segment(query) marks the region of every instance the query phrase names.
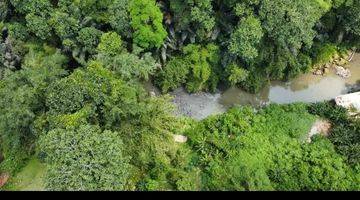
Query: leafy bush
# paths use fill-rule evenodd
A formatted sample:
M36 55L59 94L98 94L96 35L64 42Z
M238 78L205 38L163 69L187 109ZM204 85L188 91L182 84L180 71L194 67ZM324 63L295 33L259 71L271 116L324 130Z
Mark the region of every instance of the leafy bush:
M54 129L49 132L40 139L40 147L46 154L46 160L48 164L46 176L46 188L52 190L58 191L67 190L74 191L123 190L127 188L127 181L130 172L129 157L123 156L123 144L118 133L106 130L102 132L99 126L82 125L81 126L69 129Z
M321 47L318 48L314 51L316 52L313 61L314 66L321 66L331 61L334 55L338 54L337 48L335 45L331 44L321 44Z
M215 73L219 63L219 47L213 44L209 44L204 47L197 45L191 44L183 48L184 57L190 64L191 68L190 69L190 76L187 82L186 87L189 92L196 92L209 89L214 91L217 84L217 81ZM215 81L216 83L211 84L212 81Z
M162 45L167 35L167 33L162 24L163 15L160 10L156 5L155 0L132 0L129 5L129 9L131 20L131 25L134 30L134 42L138 45L146 49L153 48L153 47L158 48Z
M304 138L316 118L308 113L306 105L302 104L278 106L272 105L264 109L257 111L247 107L234 108L222 115L210 117L199 123L187 132L190 139L190 145L197 154L194 159L201 170L202 190L351 190L357 187L358 183L351 168L347 166L343 158L334 151L334 146L325 138L316 138L311 144L304 143Z
M162 92L166 93L170 90L173 90L179 87L186 82L191 67L190 63L186 60L179 57L175 57L170 60L166 65L163 70L161 70L156 81L157 85L161 88Z
M21 164L21 159L34 152L34 145L39 133L36 127L36 120L46 111L45 104L45 93L46 87L54 81L66 75L66 71L62 68L68 59L56 51L50 52L38 46L30 47L29 53L25 56L24 69L11 73L2 80L0 90L0 134L2 142L2 147L5 158L14 165ZM6 168L16 169L16 166L10 166Z

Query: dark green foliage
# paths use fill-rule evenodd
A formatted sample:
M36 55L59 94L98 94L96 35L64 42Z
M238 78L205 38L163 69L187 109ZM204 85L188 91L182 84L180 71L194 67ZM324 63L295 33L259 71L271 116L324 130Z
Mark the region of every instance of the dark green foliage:
M8 5L9 7L9 5L7 0L3 0L5 1L1 1L0 4L0 21L4 21L6 18L9 11Z
M128 13L129 0L114 0L114 2L110 5L109 10L109 16L110 14L109 20L110 24L115 31L122 36L127 38L131 37L132 34L130 20L129 11Z
M211 37L211 34L216 24L215 22L214 11L212 5L212 0L195 1L191 0L170 0L170 7L174 15L173 23L175 24L176 31L180 31L195 30L197 36L200 41Z
M123 48L133 52L137 45L147 51L151 50L155 60L161 57L164 65L167 57L178 55L184 46L193 45L205 47L210 41L226 54L230 55L230 62L224 61L223 56L219 58L223 66L211 70L218 72L210 74L211 82L204 86L208 73L204 73L204 77L192 77L193 81L188 81L187 88L191 91L214 89L220 80L239 79L230 76L229 72L235 68L227 69L232 64L242 67L238 70L247 71L249 80L243 81L237 80L237 85L252 92L265 85L256 79L286 80L310 70L311 60L315 63L322 62L327 51L318 47L312 47L314 42L319 45L344 41L349 47L358 45L360 40L357 28L358 21L357 12L359 5L358 1L350 0L320 0L316 1L268 0L264 1L252 0L241 1L229 0L223 2L210 0L201 1L187 0L155 1L136 0L74 1L64 0L56 1L42 0L35 3L16 0L11 0L3 2L0 7L6 11L3 15L13 39L27 41L29 37L48 41L62 49L80 65L85 66L95 53L94 48L99 42L99 34L115 32L122 38ZM114 40L114 46L119 46L116 38L108 37L109 41ZM104 45L103 50L110 48L111 45ZM154 80L159 83L163 80Z
M37 14L29 13L31 14L26 15L27 26L28 30L34 34L41 39L44 40L48 39L51 35L51 32L52 30L49 24L48 23L46 18L36 15Z
M360 12L360 2L355 0L349 0L345 2L346 7L346 11L347 10L344 15L346 26L346 30L355 35L359 37L360 37L360 17L358 13Z
M157 85L161 88L162 92L166 93L170 90L176 89L186 82L190 69L190 64L186 59L178 58L180 57L175 57L170 60L164 68L159 74L157 79Z
M48 47L42 48L35 46L30 48L29 52L25 58L23 69L15 72L6 71L8 73L2 81L0 91L0 99L1 103L0 108L1 113L0 116L0 129L5 157L11 161L12 157L7 155L13 155L19 152L18 156L30 154L34 149L34 143L38 135L36 127L36 121L45 111L45 100L44 96L46 88L50 83L66 74L62 67L66 62L66 58L54 49L46 48ZM15 168L17 166L10 166Z
M88 27L81 29L78 36L77 37L77 41L78 41L80 45L78 45L84 49L82 50L91 54L97 53L96 52L96 48L98 45L100 41L100 37L102 37L102 31L99 30L93 27ZM102 38L102 42L104 40L106 40ZM113 41L114 43L117 41Z
M315 114L327 119L331 120L333 127L329 139L333 143L335 147L337 152L347 158L347 162L352 165L358 165L360 162L360 134L359 136L360 130L360 121L357 119L349 119L346 109L338 106L335 106L330 103L318 103L310 106L309 109L311 113Z

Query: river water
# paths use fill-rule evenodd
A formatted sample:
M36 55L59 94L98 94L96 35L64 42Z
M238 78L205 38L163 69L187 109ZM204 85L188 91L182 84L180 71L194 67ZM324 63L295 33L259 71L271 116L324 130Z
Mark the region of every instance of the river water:
M250 105L254 107L258 107L265 104L274 103L284 104L298 102L317 102L332 99L339 95L348 93L351 87L360 85L360 54L356 54L351 62L347 67L351 72L351 77L347 79L342 78L336 75L334 71L330 71L327 75L321 76L316 76L312 74L304 74L288 82L274 81L264 88L257 94L252 94L235 87L213 94L202 92L194 94L188 94L182 87L170 93L174 98L173 102L177 105L178 109L177 114L184 115L197 119L203 119L210 115L224 112L231 107L238 105ZM151 86L147 85L147 89L158 93L157 89Z

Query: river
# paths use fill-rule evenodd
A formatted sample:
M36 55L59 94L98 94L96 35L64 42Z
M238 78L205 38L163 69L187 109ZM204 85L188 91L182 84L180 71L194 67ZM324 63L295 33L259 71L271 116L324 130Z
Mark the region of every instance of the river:
M351 77L347 79L342 78L336 75L334 71L330 71L327 75L321 76L316 76L312 74L304 74L288 82L274 81L264 88L257 94L252 94L236 87L230 88L224 91L220 91L213 94L202 92L194 94L189 94L182 88L180 88L170 93L170 94L174 96L173 102L177 105L178 109L177 114L191 117L198 120L203 119L210 115L224 112L231 107L238 105L250 105L254 107L258 107L265 104L274 103L284 104L298 102L316 102L330 100L339 95L348 93L351 87L360 85L360 55L359 53L354 56L352 61L347 67L351 72ZM146 88L149 90L159 93L157 89L147 83Z

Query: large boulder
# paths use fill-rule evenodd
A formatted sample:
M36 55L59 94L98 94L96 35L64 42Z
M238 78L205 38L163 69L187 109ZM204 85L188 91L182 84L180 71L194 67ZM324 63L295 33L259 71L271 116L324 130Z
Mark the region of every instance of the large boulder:
M174 135L174 141L178 143L185 143L187 141L187 137L182 135Z
M341 106L352 111L353 112L360 112L360 92L355 92L357 93L352 93L344 95L339 96L335 98L335 101L338 106Z

